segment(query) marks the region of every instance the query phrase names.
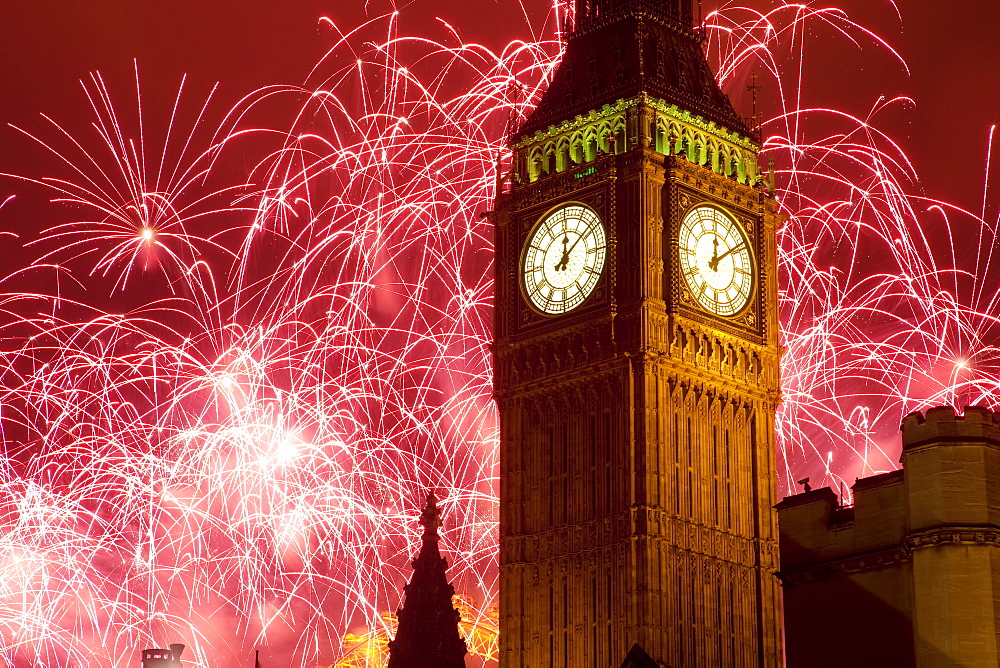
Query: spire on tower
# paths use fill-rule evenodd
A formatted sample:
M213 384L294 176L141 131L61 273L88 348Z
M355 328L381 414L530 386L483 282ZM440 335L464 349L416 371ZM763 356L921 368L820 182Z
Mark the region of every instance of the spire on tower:
M577 116L644 95L667 105L671 105L746 137L753 136L753 131L737 113L716 82L704 50L703 32L696 27L692 0L575 0L575 23L569 34L565 54L539 104L514 136L514 141Z
M693 24L692 0L576 0L575 6L576 14L575 31L582 31L620 17L624 11L642 11L687 29L691 28Z
M454 588L448 583L446 575L447 561L440 556L438 528L441 524L440 513L435 495L431 492L428 496L419 521L424 528L419 555L411 562L414 572L409 584L405 585L405 605L397 611L398 626L395 638L389 643L390 653L389 668L464 668L467 648L459 633L458 624L460 615L453 605Z

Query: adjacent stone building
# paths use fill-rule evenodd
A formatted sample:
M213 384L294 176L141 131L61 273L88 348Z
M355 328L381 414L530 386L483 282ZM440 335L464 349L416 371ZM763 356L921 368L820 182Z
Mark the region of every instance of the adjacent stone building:
M843 507L829 487L789 497L778 504L787 668L866 667L999 666L997 612L1000 607L1000 413L973 406L960 416L947 407L907 416L902 425L902 470L858 480L853 487L854 507Z

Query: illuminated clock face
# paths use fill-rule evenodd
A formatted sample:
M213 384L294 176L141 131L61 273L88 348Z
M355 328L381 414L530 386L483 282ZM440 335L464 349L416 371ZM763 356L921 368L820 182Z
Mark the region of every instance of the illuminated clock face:
M738 224L728 214L713 206L704 205L697 207L688 213L682 222L678 236L680 268L689 289L699 304L713 313L723 316L733 316L741 312L749 302L753 286L753 258L748 238Z
M577 308L594 290L604 267L606 251L606 234L600 218L591 208L577 204L570 204L555 210L542 219L531 234L523 253L522 270L524 291L533 306L545 314L562 314Z

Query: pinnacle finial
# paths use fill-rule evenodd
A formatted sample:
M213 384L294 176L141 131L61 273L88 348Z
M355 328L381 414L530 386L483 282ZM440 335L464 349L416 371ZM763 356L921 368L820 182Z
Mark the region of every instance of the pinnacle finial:
M425 528L424 537L437 537L437 529L441 524L440 515L440 511L437 505L437 497L433 492L429 492L425 504L420 517L420 524Z

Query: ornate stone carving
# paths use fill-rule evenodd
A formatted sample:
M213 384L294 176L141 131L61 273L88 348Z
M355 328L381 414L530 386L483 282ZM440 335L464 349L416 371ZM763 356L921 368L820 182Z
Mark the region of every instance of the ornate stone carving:
M511 657L544 665L568 665L566 658L549 656L548 633L569 633L573 656L583 657L574 644L588 642L592 623L640 640L679 619L696 626L702 612L666 593L679 585L694 601L723 582L741 601L774 594L769 555L774 548L771 522L740 523L750 499L760 499L754 513L767 514L774 500L773 469L744 476L746 450L774 447L765 434L752 444L743 420L733 419L738 406L762 415L775 409L777 341L756 328L764 317L759 294L745 313L725 320L702 311L677 273L676 224L686 210L705 201L715 202L745 223L760 262L770 261L763 245L768 228L754 184L757 176L755 141L644 93L588 112L554 120L552 127L520 137L513 149L524 179L499 201L497 217L511 220L508 243L498 250L498 267L515 262L527 233L548 209L566 201L582 201L598 210L608 227L606 272L587 305L563 317L544 317L524 307L516 281L508 285L509 328L498 332L496 375L497 394L518 399L501 403L504 501L511 511L502 529L523 540L502 542L501 588L511 579L514 565L547 565L539 590L519 600L527 610L520 632L500 636ZM633 623L626 611L630 600L662 611L669 619ZM748 604L741 611L747 621L736 642L751 645L757 625ZM588 610L593 590L613 592L611 606ZM655 660L676 666L687 662L658 643ZM546 639L539 648L521 646L535 629ZM599 653L592 665L619 665L622 658ZM774 647L780 643L776 625L761 618ZM767 294L774 273L761 272L760 295ZM624 133L613 141L592 133L602 129ZM652 584L640 575L659 572L665 582ZM692 67L688 74L695 82L706 74ZM766 364L776 365L772 377L760 372ZM551 611L563 612L552 630ZM572 604L563 610L563 585ZM585 156L559 153L583 148ZM708 651L697 662L711 664ZM726 463L713 472L715 459ZM690 51L701 59L701 46Z

